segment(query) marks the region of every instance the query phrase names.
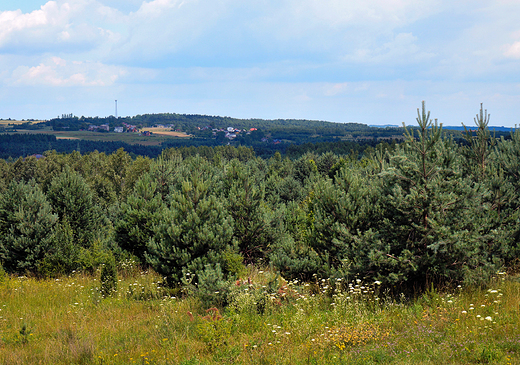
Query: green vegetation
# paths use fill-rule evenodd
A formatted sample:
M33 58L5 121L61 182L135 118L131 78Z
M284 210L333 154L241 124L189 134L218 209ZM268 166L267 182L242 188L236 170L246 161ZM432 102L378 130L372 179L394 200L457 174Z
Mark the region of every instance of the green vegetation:
M267 120L253 119L245 120L232 118L196 115L164 114L150 114L124 118L79 118L69 114L48 121L0 124L0 132L8 133L0 136L0 158L18 157L21 151L23 157L34 154L43 154L47 149L70 153L75 150L87 153L95 150L110 153L122 147L131 154L157 157L164 148L199 146L251 146L258 156L269 157L277 151L295 156L311 149L313 144L333 144L324 148L347 154L353 151L358 154L364 150L364 145L374 146L380 141L402 140L403 128L372 128L365 125L353 123L337 123L303 120ZM116 127L125 133L114 133ZM149 130L152 134L140 133ZM306 144L301 150L298 146ZM231 126L232 132L227 131Z
M401 143L380 144L359 154L315 150L306 146L305 152L292 158L277 152L267 159L257 157L252 147L206 146L164 149L158 158L136 157L121 149L109 154L100 152L60 154L53 150L40 157L0 160L0 258L7 295L16 294L27 285L37 288L82 282L76 293L89 322L97 320L98 310L106 310L115 319L104 319L117 334L101 330L88 336L73 325L91 326L77 316L68 324L64 351L75 353L68 345L78 346L78 363L131 361L115 358L130 353L133 361L207 363L227 361L271 363L279 356L287 363L387 362L419 362L437 361L448 352L455 363L505 362L518 356L516 320L500 323L494 319L505 310L513 314L514 307L500 307L502 293L518 303L518 282L513 279L520 259L520 130L498 139L488 131L489 115L482 109L475 119L477 131L466 131L464 142L456 141L432 118L423 104L417 118L418 128L406 129ZM30 346L40 325L33 320L15 323L3 343ZM116 322L132 311L141 315L143 325L128 332ZM434 349L415 343L423 328L439 345ZM476 301L484 305L476 318L465 316ZM36 356L46 358L46 349L35 349ZM109 349L113 359L97 353ZM399 314L408 326L392 317ZM153 357L147 346L163 357ZM58 341L61 335L44 335ZM131 345L143 353L134 355ZM140 268L146 268L147 274L139 275ZM509 282L502 273L512 273ZM17 281L20 274L31 278ZM161 317L167 325L156 323ZM35 297L27 301L43 302Z
M520 360L520 337L519 324L520 283L517 278L501 273L490 280L488 287L480 289L461 287L446 292L431 290L411 300L391 299L374 283L328 280L305 283L298 281L283 281L271 272L250 268L244 278L231 285L232 299L227 308L204 308L199 299L193 297L179 298L162 286L162 278L152 272L141 271L128 260L120 268L118 290L104 299L100 292L99 274L85 275L77 273L59 279L47 280L12 276L0 283L0 340L0 363L8 364L147 364L389 364L518 364Z

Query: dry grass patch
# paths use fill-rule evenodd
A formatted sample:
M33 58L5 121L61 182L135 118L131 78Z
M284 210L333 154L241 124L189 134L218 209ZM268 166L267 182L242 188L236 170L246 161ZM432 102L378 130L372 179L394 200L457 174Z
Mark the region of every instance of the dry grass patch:
M148 128L144 128L141 130L146 131L154 133L152 134L174 137L179 137L181 138L192 137L184 132L180 132L172 131L168 128L159 128L152 127Z

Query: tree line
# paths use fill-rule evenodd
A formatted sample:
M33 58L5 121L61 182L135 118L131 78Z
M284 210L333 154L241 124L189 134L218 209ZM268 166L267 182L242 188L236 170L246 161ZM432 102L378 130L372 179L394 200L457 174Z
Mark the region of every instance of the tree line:
M180 149L184 155L200 153L206 155L213 153L213 147L222 147L231 146L240 149L246 146L252 148L257 156L268 159L278 152L293 159L299 157L308 152L313 151L319 153L327 151L332 151L338 154L345 154L352 153L360 156L367 150L371 152L378 143L376 140L371 140L356 142L352 141L310 142L298 144L292 143L283 143L275 144L249 140L243 137L230 143L227 139L223 142L215 139L198 137L190 138L176 138L168 139L159 145L130 144L119 141L101 141L58 139L54 135L42 134L10 134L0 134L0 158L13 162L18 158L23 158L33 155L43 154L47 151L55 151L61 153L71 153L75 151L86 154L96 151L111 154L122 148L134 159L138 156L146 156L152 158L159 157L164 149L175 148Z
M287 278L357 278L376 281L389 288L420 289L434 282L481 283L497 272L518 264L520 231L520 131L512 132L509 138L496 138L488 131L489 115L482 109L475 119L476 132L466 130L465 143L458 143L433 120L423 105L417 116L418 128L405 130L405 142L379 145L361 156L357 154L309 151L293 159L278 153L267 159L259 158L251 148L227 146L165 149L157 158L139 156L133 159L123 148L107 155L101 152L60 154L54 151L47 152L44 158L29 157L9 162L0 159L0 261L7 272L51 276L65 274L77 269L92 271L111 258L121 261L131 257L161 273L170 287L198 284L224 295L227 282L243 275L245 264L269 266Z

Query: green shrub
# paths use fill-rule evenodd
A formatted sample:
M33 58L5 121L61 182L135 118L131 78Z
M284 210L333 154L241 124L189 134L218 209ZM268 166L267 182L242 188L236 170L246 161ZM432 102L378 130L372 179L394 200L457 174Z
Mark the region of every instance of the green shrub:
M103 264L107 261L107 256L112 254L104 248L102 243L97 239L89 249L81 247L78 256L78 268L89 273L93 273Z
M229 281L225 280L224 275L218 262L215 266L210 265L206 265L204 270L198 273L198 282L196 292L196 296L201 300L202 304L205 308L214 307L225 307L228 303L229 288L231 284Z
M5 270L4 269L2 264L0 262L0 283L4 282L8 276Z
M38 262L36 269L38 276L47 278L52 277L56 277L64 274L68 274L75 270L80 268L79 257L81 249L78 245L74 244L73 232L67 221L65 221L56 225L51 235L51 244L44 258Z
M235 252L229 249L223 253L223 258L225 266L226 271L228 272L230 277L239 278L243 276L246 272L246 267L243 262L243 258L240 254Z
M117 269L115 260L113 255L108 255L106 261L101 269L100 280L101 286L100 291L104 298L113 295L113 293L117 291Z

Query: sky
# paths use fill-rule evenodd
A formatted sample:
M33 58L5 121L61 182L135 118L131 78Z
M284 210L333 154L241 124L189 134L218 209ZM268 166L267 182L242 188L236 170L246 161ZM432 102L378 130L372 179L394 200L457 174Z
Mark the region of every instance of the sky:
M369 124L414 124L422 100L433 117L445 125L473 125L481 103L491 116L490 126L520 126L520 0L239 0L1 0L0 9L0 119L48 119L70 113L79 116L103 117L115 114L115 99L120 117L149 113L205 114L239 118L286 119L306 119Z

